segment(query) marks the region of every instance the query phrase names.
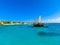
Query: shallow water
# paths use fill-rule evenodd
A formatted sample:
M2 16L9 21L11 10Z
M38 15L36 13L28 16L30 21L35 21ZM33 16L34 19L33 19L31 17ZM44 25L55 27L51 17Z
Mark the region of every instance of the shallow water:
M46 24L45 23L45 27L47 25L48 27L49 28L41 27L34 27L31 25L14 25L4 26L0 26L0 45L60 45L60 24Z

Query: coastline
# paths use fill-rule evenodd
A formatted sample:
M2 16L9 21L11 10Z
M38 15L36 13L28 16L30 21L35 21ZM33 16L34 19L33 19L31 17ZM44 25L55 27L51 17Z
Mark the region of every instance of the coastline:
M28 24L34 24L34 22L10 22L4 21L6 22L0 22L0 25L17 25Z
M0 22L0 25L17 25L28 24L36 24L36 22L9 22L5 21L7 22ZM54 23L55 25L55 22L47 23L46 22L43 24L53 24ZM56 24L58 24L57 22Z

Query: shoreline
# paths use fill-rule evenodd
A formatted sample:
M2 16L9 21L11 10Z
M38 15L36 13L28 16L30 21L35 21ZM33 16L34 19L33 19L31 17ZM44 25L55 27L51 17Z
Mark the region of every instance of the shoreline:
M4 22L0 22L0 25L17 25L28 24L36 24L36 22L11 22L7 21L9 22L5 21L6 22L2 21ZM58 24L58 22L44 22L44 24L54 24L52 23L57 24ZM43 23L43 22L42 21L42 23Z
M0 24L1 25L26 25L24 24ZM46 24L60 24L58 23L43 23ZM33 25L33 24L32 23L32 25Z

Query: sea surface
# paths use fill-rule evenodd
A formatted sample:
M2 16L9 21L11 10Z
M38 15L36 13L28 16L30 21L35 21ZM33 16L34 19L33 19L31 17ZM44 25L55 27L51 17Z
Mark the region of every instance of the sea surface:
M44 25L49 27L33 27L33 25L10 25L0 26L0 45L60 45L60 24L58 23L55 23L51 24L46 24Z

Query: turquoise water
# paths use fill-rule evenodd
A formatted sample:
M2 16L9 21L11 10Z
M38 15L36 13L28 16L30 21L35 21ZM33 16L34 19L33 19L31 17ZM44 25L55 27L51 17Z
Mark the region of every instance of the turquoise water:
M0 45L60 45L60 24L44 24L48 26L48 28L42 27L34 27L31 25L14 25L4 26L0 26ZM43 35L39 34L41 35L37 34L42 31L46 33L47 34L41 34Z

